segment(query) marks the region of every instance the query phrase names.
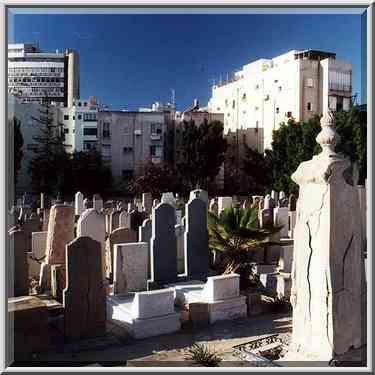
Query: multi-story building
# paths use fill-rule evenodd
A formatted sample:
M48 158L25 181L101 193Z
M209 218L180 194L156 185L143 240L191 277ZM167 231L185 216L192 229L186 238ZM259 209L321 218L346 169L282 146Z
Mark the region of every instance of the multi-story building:
M79 58L78 53L72 50L66 50L62 52L57 51L52 53L42 51L37 47L31 44L8 44L8 93L15 95L24 103L31 102L40 102L43 98L47 97L50 102L62 103L66 106L71 106L74 98L79 98Z
M58 110L59 115L58 118L58 122L63 126L65 137L65 146L67 152L77 152L97 149L98 143L98 114L99 106L95 97L91 96L86 100L74 99L72 105L68 107L59 107Z
M165 113L147 110L139 111L117 111L107 110L98 112L98 133L99 149L102 155L103 160L111 169L113 178L118 181L129 178L142 172L144 166L150 162L156 164L160 164L164 161L165 155L165 140L166 128Z
M246 129L253 129L247 136L249 146L257 145L256 149L261 153L267 148L271 148L272 132L278 128L281 122L285 122L292 118L298 121L306 121L315 113L324 113L328 110L348 109L351 103L352 89L352 68L350 63L337 60L334 53L311 50L301 51L293 50L280 56L270 59L261 59L244 66L242 70L235 73L233 78L212 87L212 96L209 101L209 111L224 113L224 133L232 132L236 134Z

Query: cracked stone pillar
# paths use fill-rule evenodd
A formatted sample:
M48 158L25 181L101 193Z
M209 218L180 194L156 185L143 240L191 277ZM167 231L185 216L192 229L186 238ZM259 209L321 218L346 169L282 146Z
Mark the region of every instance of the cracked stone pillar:
M349 160L333 151L340 138L336 132L333 115L322 117L321 124L322 129L316 138L323 151L311 160L302 163L291 177L299 186L299 196L297 204L297 218L294 234L294 256L292 270L292 279L291 302L293 306L293 324L292 343L285 359L296 360L329 361L349 352L351 348L359 348L363 343L364 317L362 294L364 290L364 266L361 248L361 235L356 171Z

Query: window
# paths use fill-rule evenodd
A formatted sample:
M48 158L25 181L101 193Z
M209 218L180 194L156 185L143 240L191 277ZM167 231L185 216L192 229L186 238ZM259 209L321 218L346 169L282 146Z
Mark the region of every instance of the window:
M276 107L276 112L278 115L279 111L279 107Z
M225 99L225 106L228 106L228 99Z
M97 146L97 142L95 141L84 141L83 146L83 150L87 151L88 150L95 150Z
M78 102L78 106L81 107L81 102Z
M257 134L259 127L259 121L257 119L256 123L256 126L255 131Z
M127 146L129 147L124 147L123 150L124 154L125 152L129 152L133 151L133 147Z
M220 111L220 107L217 107L217 111Z
M69 120L69 115L64 115L64 120Z
M110 123L106 122L104 122L103 125L103 138L110 138Z
M161 157L162 155L162 147L155 145L151 145L150 148L150 153L152 157Z
M69 133L69 129L68 128L64 128L64 134L68 134Z
M235 107L235 100L233 100L232 105L233 110Z
M286 117L291 118L292 117L292 113L293 112L289 111L286 113Z
M283 91L282 90L282 86L279 86L278 89L279 92Z
M311 102L308 102L307 105L307 110L310 111L312 110L312 107Z
M246 100L246 93L244 93L242 97L242 100Z
M84 106L87 107L87 102L84 102Z
M350 98L345 98L347 97L343 98L343 109L344 111L348 111L350 108Z
M73 114L73 120L75 120L75 116Z
M306 82L306 86L309 87L313 87L313 79L312 78L308 78Z
M86 136L97 136L97 128L84 128L83 131L83 135Z
M79 121L80 120L82 119L82 115L80 113L78 116Z
M332 110L336 111L337 105L337 98L334 96L329 96L329 109Z
M84 113L83 118L84 121L97 121L97 118L96 113Z

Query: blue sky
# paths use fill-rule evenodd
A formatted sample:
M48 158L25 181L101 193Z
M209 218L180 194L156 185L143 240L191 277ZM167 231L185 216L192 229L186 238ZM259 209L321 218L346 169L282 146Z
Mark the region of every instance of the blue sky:
M258 58L271 58L292 49L318 49L335 52L338 59L351 62L353 66L353 93L361 93L361 16L357 14L33 14L16 14L9 18L9 42L25 42L38 41L41 49L52 51L58 49L73 48L80 52L81 98L96 95L99 102L107 104L114 109L136 109L142 106L149 106L156 101L170 101L172 87L175 91L176 103L179 110L186 108L196 97L204 106L210 97L212 78L218 79L239 70L244 65Z

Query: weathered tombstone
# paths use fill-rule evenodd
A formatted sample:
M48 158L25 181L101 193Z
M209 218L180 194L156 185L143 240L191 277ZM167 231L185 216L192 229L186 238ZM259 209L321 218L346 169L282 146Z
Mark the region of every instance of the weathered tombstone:
M148 245L144 242L134 242L136 243L118 244L114 245L114 294L125 294L131 292L145 291L147 287L147 273L148 251Z
M293 323L292 342L285 360L301 360L330 361L340 356L342 360L354 349L358 348L364 344L364 321L365 317L363 309L364 285L363 253L360 242L360 220L358 206L358 193L356 189L356 182L351 173L349 160L336 153L334 149L340 138L335 130L333 117L325 116L321 120L322 131L317 135L317 142L322 146L322 152L308 161L301 163L292 178L299 186L299 196L294 241L294 253L292 269L292 281L291 300L293 308Z
M209 211L215 214L216 215L218 215L218 204L216 200L217 199L211 199L210 202L209 207Z
M100 195L98 194L94 194L93 199L93 209L94 209L100 213L103 208L103 201Z
M124 228L118 228L111 233L108 237L106 241L106 276L113 280L114 250L114 244L132 243L136 242L138 234L134 231L130 229Z
M11 229L9 233L9 263L11 266L10 270L11 274L8 291L8 297L24 296L29 294L28 272L27 253L27 248L26 250L27 242L26 237L24 231L16 227Z
M177 246L175 232L175 209L169 204L165 203L161 203L152 210L152 225L151 250L151 279L150 288L152 288L156 285L176 281L177 277Z
M129 202L127 205L127 212L129 213L133 211L135 207L134 203L133 202Z
M82 213L84 209L83 205L84 197L82 193L81 192L77 192L75 195L75 215L78 216Z
M66 244L73 240L74 236L74 208L60 204L58 204L51 207L50 211L46 247L46 257L44 262L41 267L41 274L39 283L41 288L50 287L50 266L54 264L65 264L66 258L65 259L66 254L65 249Z
M220 215L222 211L226 208L230 207L232 205L233 201L232 197L218 197L218 215Z
M146 211L147 214L150 214L152 209L152 194L150 193L143 193L142 196L142 204L144 211Z
M184 225L180 224L176 224L175 227L175 231L177 247L177 268L178 274L184 274L185 272L185 262L184 239L185 229Z
M96 209L92 208L92 209L85 210L79 218L77 224L77 237L89 237L97 241L101 244L102 253L103 277L105 277L105 226L104 215L98 212Z
M133 211L129 213L130 223L130 229L134 230L134 231L138 232L139 225L140 226L141 226L144 219L142 213L136 210L133 210Z
M198 198L204 201L206 205L207 208L209 204L208 194L207 191L201 189L197 189L192 191L191 191L189 196L189 200L191 200L195 198Z
M289 223L289 211L287 207L276 207L273 212L273 221L275 226L279 226L283 227L281 228L279 233L281 238L286 238L288 237Z
M273 225L273 211L274 203L269 194L265 198L264 203L264 207L263 209L259 211L259 224L260 228L262 228Z
M28 253L28 258L29 276L37 280L39 278L40 272L41 263L45 258L46 248L47 232L32 232L32 240L31 253Z
M119 228L125 228L130 229L130 214L126 211L122 211L119 216Z
M176 200L173 193L171 192L165 192L167 193L163 193L161 197L161 203L167 203L176 208Z
M67 285L63 292L65 336L68 340L76 340L105 335L106 310L105 291L102 277L101 250L100 243L88 237L78 237L66 246Z
M39 218L37 217L26 219L22 225L22 230L23 230L26 237L26 242L27 240L26 247L28 252L30 252L32 248L32 233L35 232L39 232L42 228L42 226Z
M147 276L149 279L151 274L150 269L151 268L150 261L150 245L152 233L152 224L151 219L145 219L139 229L138 241L147 243Z
M281 191L279 195L278 203L278 207L288 207L289 201L284 192L285 191Z
M199 279L203 280L207 277L208 269L208 241L207 218L206 203L199 198L195 198L187 203L186 208L186 224L184 240L184 249L185 269L188 277L192 279Z
M181 224L182 216L182 210L178 210L174 211L176 212L176 224Z
M279 193L277 191L273 190L271 192L271 197L275 203L275 206L277 201L278 203L279 197Z
M92 205L92 201L87 198L83 200L83 209L86 210L92 208L93 208Z
M114 211L110 216L110 233L119 228L119 219L121 211Z

